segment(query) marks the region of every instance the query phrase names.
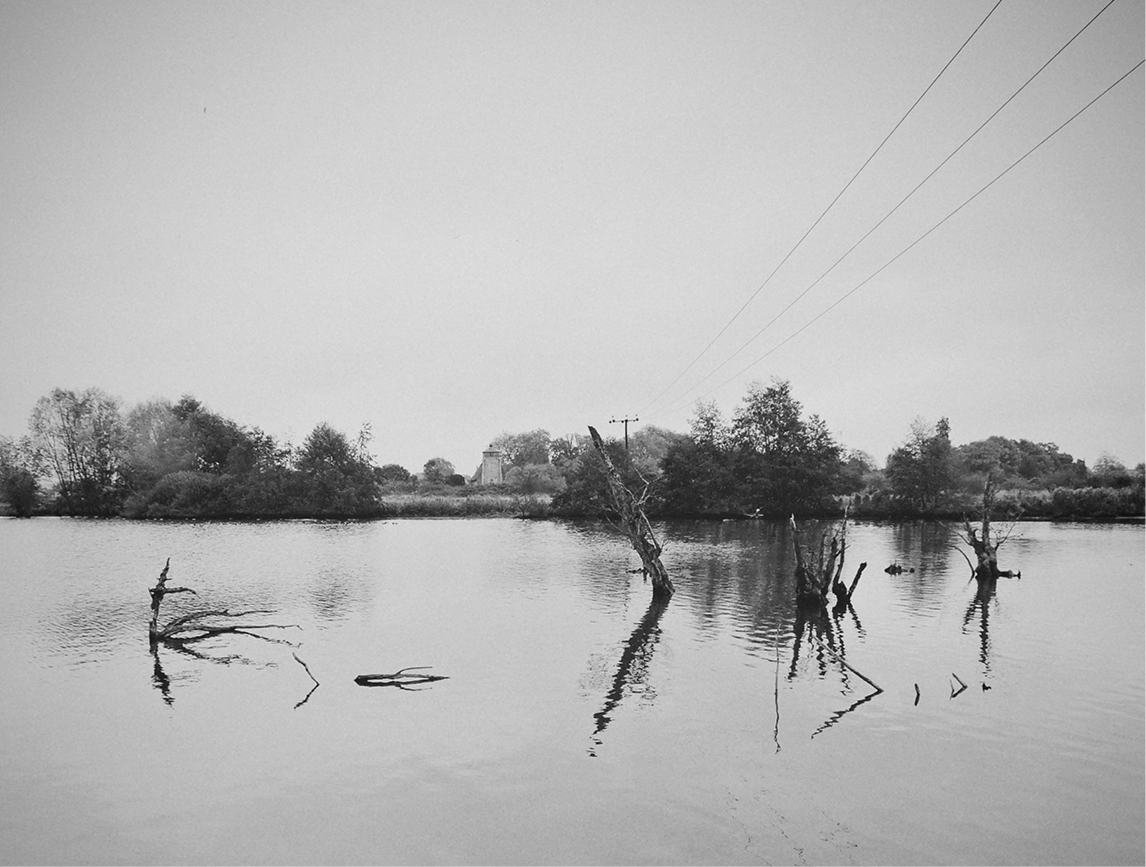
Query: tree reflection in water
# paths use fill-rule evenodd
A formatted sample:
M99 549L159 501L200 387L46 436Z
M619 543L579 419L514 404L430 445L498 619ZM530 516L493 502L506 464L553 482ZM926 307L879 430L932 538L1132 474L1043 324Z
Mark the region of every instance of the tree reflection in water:
M792 680L796 677L802 644L806 633L810 652L814 652L818 671L822 678L837 664L845 690L853 689L851 675L855 675L872 690L847 707L830 715L813 733L813 737L834 725L843 717L883 692L882 688L847 663L843 631L843 614L850 614L860 636L864 636L864 631L854 607L848 602L835 604L830 613L827 608L819 605L797 605L791 665L787 679ZM779 749L778 732L776 738Z
M992 600L997 610L999 602L996 592L997 579L988 579L984 580L974 579L978 585L976 592L968 606L963 619L963 632L965 632L978 611L979 617L979 628L980 644L979 661L982 666L984 675L990 674L991 668L991 642L989 628L989 616Z
M188 645L190 641L201 640L197 639L162 639L149 642L151 655L153 659L152 684L161 694L164 702L170 706L174 704L171 681L164 668L159 651L160 647L188 657L197 662L220 664L259 665L257 661L237 653L214 655ZM242 634L275 644L283 644L293 647L297 646L293 642L253 633L244 632ZM304 704L317 687L317 681L314 686L302 701L295 705L296 708Z
M660 634L659 622L668 605L669 598L654 597L644 615L624 646L615 674L601 710L594 714L596 725L592 737L593 745L589 750L590 756L596 757L596 748L603 743L599 737L612 720L611 715L632 687L646 685L649 665Z

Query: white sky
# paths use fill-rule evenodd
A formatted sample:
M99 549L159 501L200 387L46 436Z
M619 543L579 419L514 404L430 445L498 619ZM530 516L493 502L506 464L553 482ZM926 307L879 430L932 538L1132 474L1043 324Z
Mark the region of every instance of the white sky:
M685 431L695 397L708 391L729 416L752 378L787 377L807 411L819 413L844 445L883 457L907 436L912 418L949 416L957 444L995 434L1051 442L1091 463L1105 450L1132 466L1144 456L1144 76L1141 68L956 216L804 332L744 373L734 375L857 285L1143 58L1143 3L1119 0L907 204L748 348L698 388L676 398L784 309L1105 4L1006 0L856 182L720 340L660 402L648 407L758 288L992 7L993 2L757 2L77 3L0 1L0 31L0 434L23 435L34 402L53 388L100 387L130 403L191 392L216 412L298 443L323 420L353 436L363 421L373 422L376 458L415 470L437 455L470 472L491 439L505 429L622 433L612 414Z

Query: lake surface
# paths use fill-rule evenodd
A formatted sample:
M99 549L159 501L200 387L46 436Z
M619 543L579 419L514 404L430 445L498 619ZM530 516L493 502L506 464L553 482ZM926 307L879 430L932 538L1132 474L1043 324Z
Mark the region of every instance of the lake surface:
M485 519L347 523L144 523L48 519L0 519L0 776L0 859L6 864L445 864L456 863L771 864L1144 863L1144 770L1144 532L1142 526L1020 524L1000 553L1001 566L1023 571L981 600L966 563L938 524L852 524L846 578L867 561L851 610L810 623L796 617L788 530L766 521L659 524L677 593L665 608L650 607L651 593L626 542L598 524ZM196 645L198 656L147 646L148 590L170 556L171 583L198 591L166 598L165 617L196 607L274 610L244 621L298 625L265 633L293 645L227 635ZM425 665L448 678L417 691L356 686L354 676ZM916 571L889 576L891 562Z

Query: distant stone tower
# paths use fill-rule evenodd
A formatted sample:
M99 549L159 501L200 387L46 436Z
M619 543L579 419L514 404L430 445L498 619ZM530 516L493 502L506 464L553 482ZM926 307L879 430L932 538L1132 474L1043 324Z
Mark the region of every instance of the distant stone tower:
M503 452L492 445L484 451L480 472L479 484L503 484Z

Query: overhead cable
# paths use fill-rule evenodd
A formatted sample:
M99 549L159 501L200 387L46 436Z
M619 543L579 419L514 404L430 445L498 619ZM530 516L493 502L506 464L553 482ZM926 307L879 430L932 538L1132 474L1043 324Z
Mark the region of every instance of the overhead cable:
M1064 44L1033 74L1001 104L966 138L934 168L891 209L826 270L793 299L766 324L722 362L692 386L681 397L697 388L715 374L756 340L832 271L887 220L955 156L1068 47L1116 1L1110 0L1093 17ZM679 403L680 396L672 404Z
M883 147L914 110L1003 1L997 0L993 7L965 40L914 102L850 179L760 285L696 357L682 370L680 374L638 412L643 412L653 405L679 381L705 354L739 317L747 307L769 283L772 278L796 251Z
M874 272L778 344L733 375L697 398L701 399L718 390L740 376L778 350L832 310L878 275L935 231L1033 153L1050 139L1146 63L1145 59L1140 61L1065 121L966 200Z

